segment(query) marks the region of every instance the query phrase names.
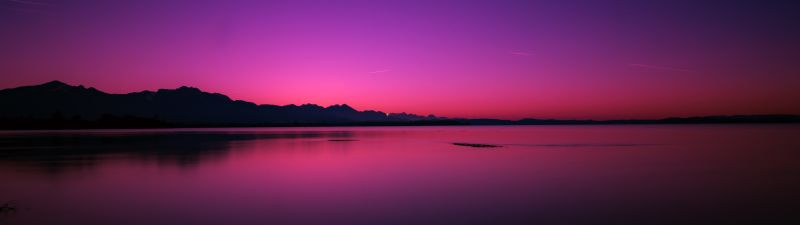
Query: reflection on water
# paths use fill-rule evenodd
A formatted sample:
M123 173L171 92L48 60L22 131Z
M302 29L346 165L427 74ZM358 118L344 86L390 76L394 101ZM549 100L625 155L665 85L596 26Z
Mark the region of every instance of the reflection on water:
M71 169L83 169L94 166L98 160L110 157L125 157L132 160L153 160L165 164L173 164L183 167L195 166L202 160L214 160L225 156L233 144L243 143L263 139L335 138L346 138L352 136L352 132L347 131L323 132L292 131L288 132L235 132L181 131L170 132L143 131L93 132L48 132L13 134L0 136L0 161L5 161L36 169L40 169L52 173L57 173Z
M11 201L15 210L5 210L0 216L0 224L609 224L800 224L800 144L800 125L705 125L665 126L552 126L272 128L70 131L0 131L0 206ZM502 146L498 148L475 148L451 143L473 143Z

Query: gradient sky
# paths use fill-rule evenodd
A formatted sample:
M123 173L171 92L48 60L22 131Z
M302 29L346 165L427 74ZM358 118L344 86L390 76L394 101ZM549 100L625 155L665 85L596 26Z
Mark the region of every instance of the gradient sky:
M75 85L91 86L110 93L123 93L187 85L262 104L348 104L356 108L458 117L526 118L651 118L689 115L800 113L800 4L787 1L438 1L429 0L379 1L90 1L0 0L0 88L37 84L56 79Z

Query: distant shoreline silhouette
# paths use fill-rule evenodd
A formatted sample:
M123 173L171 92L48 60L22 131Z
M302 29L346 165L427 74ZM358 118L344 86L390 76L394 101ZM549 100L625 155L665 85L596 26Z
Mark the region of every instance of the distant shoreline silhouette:
M109 94L90 87L74 86L58 81L52 81L45 84L0 90L0 129L90 129L113 128L165 128L188 127L286 127L309 126L414 126L437 125L561 125L602 124L688 124L713 123L800 123L800 115L755 115L709 116L644 120L638 119L616 120L573 120L539 119L506 120L496 119L467 119L438 117L433 115L425 116L403 113L387 113L372 110L358 111L345 104L326 107L312 104L279 106L275 105L261 105L239 100L233 100L222 94L204 92L196 88L183 86L177 89L161 89L157 91L146 91L123 94Z

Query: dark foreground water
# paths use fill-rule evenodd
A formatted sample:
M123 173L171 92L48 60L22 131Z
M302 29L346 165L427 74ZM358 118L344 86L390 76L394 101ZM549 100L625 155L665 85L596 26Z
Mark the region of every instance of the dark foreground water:
M379 127L355 128L293 128L10 132L0 132L0 203L9 202L14 209L0 213L0 224L402 224L410 225L427 224L800 224L800 125L676 125L632 126ZM479 148L452 145L453 142L503 145L498 148Z

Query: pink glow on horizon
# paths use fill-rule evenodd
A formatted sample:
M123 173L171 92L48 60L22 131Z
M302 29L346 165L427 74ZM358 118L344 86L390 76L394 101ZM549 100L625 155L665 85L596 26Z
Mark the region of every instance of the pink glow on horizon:
M653 3L636 8L630 4L608 5L584 5L498 2L490 5L484 4L415 1L401 3L355 2L338 3L293 1L252 4L245 2L215 3L147 2L118 4L77 2L36 6L2 3L6 6L44 12L38 13L3 11L0 27L11 32L0 45L0 88L37 84L57 79L71 84L89 86L114 94L192 85L205 91L223 93L234 99L277 105L312 103L322 105L346 103L356 108L452 117L517 119L526 117L614 119L727 114L800 114L800 69L794 65L799 55L797 28L786 26L777 18L726 18L722 21L707 11L666 3ZM628 12L632 18L607 16L612 11Z

